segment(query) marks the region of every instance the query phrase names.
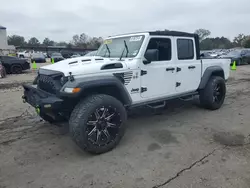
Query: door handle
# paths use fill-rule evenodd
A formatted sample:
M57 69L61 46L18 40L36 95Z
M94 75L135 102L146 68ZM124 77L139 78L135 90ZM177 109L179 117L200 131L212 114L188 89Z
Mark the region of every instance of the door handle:
M193 66L189 66L188 69L195 69L197 67Z
M170 68L166 68L166 71L174 71L176 69L172 67L168 67Z
M177 67L176 72L182 71L181 70L181 68Z

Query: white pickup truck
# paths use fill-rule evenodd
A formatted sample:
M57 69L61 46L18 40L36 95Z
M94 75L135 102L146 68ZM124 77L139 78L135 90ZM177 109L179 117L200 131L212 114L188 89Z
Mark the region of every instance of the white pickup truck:
M16 53L18 54L16 55L20 58L29 58L32 56L30 55L34 53L34 51L26 51L28 50L21 52Z
M44 120L49 122L62 121L69 121L70 134L75 143L84 150L93 153L103 153L111 150L117 145L123 136L125 131L127 115L127 109L145 105L155 108L160 108L166 105L168 100L175 98L185 98L199 94L201 105L210 110L215 110L221 107L224 101L226 92L226 87L225 83L229 76L230 68L230 59L200 59L199 39L197 35L189 33L173 31L155 31L153 32L146 32L127 34L109 37L102 43L95 57L79 57L63 60L58 63L41 67L33 85L24 85L24 91L23 100L33 106Z

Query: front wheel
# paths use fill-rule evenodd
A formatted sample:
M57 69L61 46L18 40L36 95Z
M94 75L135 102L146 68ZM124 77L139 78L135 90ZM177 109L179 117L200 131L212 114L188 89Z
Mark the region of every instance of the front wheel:
M119 143L125 132L125 122L127 118L127 114L125 109L123 105L120 101L115 98L111 96L102 94L90 96L78 103L72 113L69 121L70 133L73 140L79 147L88 152L96 154L99 154L107 152L113 149Z
M201 105L205 108L212 110L216 110L220 108L224 102L225 97L226 93L226 88L225 81L222 77L216 76L212 76L209 80L207 84L204 89L200 91L200 97L199 95Z

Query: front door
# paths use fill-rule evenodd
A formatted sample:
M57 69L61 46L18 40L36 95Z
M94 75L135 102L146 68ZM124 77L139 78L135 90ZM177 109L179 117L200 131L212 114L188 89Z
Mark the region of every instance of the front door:
M176 66L177 66L176 71L176 92L177 94L181 94L196 91L200 83L201 79L201 60L197 60L195 52L194 40L191 38L175 38L175 40L177 48L177 52L176 57L177 55Z
M143 64L142 62L141 69L141 97L144 98L148 98L153 99L161 97L172 96L175 92L175 72L176 66L173 61L172 58L172 52L173 46L172 41L170 36L169 38L163 37L156 37L158 38L152 37L154 38L151 38L147 47L147 51L149 49L158 49L159 53L159 56L157 61L153 61L149 64Z

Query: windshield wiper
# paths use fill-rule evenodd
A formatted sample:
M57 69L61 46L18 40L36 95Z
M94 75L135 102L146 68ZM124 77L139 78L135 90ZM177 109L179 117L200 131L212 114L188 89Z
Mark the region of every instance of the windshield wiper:
M105 44L107 50L109 54L109 58L110 56L110 50L107 44ZM106 54L105 52L105 54L104 57Z
M119 60L122 60L123 55L126 48L126 53L127 51L126 56L127 57L129 52L127 44L125 40L124 39L124 43L125 47L121 55Z

